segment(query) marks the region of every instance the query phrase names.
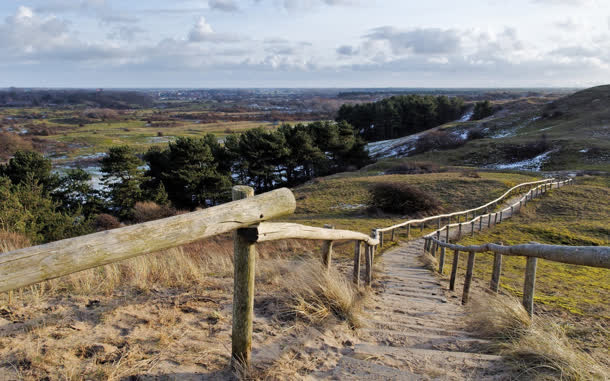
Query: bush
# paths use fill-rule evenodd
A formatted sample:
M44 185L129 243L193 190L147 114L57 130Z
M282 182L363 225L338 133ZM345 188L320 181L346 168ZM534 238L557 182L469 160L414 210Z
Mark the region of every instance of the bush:
M112 230L111 229L119 228L121 225L119 220L115 217L111 215L107 214L101 214L96 217L94 224L97 231Z
M409 184L393 182L395 183L381 183L374 185L370 191L370 206L374 208L378 208L387 213L410 214L425 212L434 212L442 210L440 201L427 193Z
M435 131L432 131L423 135L417 140L414 151L414 154L423 153L434 149L443 150L458 148L466 143L466 141L460 138L461 137L447 131L439 130Z
M467 139L470 140L482 139L486 137L486 135L482 128L473 128L468 130L468 135Z
M159 205L157 203L149 201L144 202L137 202L133 209L133 219L135 223L140 223L155 220L172 216L175 214L175 210L171 207Z
M513 161L518 161L530 159L535 157L551 149L551 145L548 141L546 135L543 134L538 140L517 145L512 145L508 146L503 149L506 159Z
M407 163L402 163L390 168L385 172L388 174L416 174L433 173L437 173L442 171L439 165L431 162L409 162Z
M476 178L481 178L481 177L477 171L473 169L466 169L462 171L461 174L463 177Z

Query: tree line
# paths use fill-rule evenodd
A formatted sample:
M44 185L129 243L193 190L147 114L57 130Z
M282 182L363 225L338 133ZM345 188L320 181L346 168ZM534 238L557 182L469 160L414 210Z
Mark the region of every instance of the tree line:
M396 138L416 133L460 118L464 111L463 99L455 97L424 95L405 95L387 98L377 102L350 105L345 103L339 110L336 119L338 121L345 121L353 126L358 134L368 141L376 141Z
M232 184L246 184L254 187L257 193L284 186L294 186L316 177L361 167L370 162L365 143L347 122L317 122L309 124L284 125L275 130L253 129L238 135L228 135L222 145L212 133L201 137L180 137L163 148L154 145L142 155L129 146L111 147L101 162L103 189L95 189L90 185L91 175L82 169L71 169L60 175L53 173L50 161L34 151L18 151L8 163L0 166L0 229L24 233L37 243L85 234L99 229L99 215L111 215L125 222L137 222L134 216L137 203L148 202L174 210L191 210L208 207L230 200Z

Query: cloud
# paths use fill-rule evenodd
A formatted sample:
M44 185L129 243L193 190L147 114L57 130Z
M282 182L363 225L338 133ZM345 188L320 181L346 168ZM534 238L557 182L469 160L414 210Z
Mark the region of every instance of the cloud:
M582 23L575 21L573 18L569 17L568 18L555 22L553 25L560 29L562 29L566 31L573 31L582 27L583 25Z
M576 6L583 5L589 2L588 0L531 0L531 2L535 4L550 5L569 5Z
M403 54L407 53L420 54L442 54L453 53L459 50L461 45L461 40L458 31L453 29L427 28L420 28L407 30L403 30L392 27L386 26L373 29L373 30L365 36L368 40L387 41L395 54Z
M217 10L227 12L234 12L239 10L239 8L237 4L236 4L234 0L209 0L208 4L211 10Z
M322 6L351 6L360 4L362 0L272 0L275 5L288 10L311 9ZM264 2L264 0L255 0L255 2L260 3Z
M358 49L355 48L349 45L343 45L336 49L337 54L344 56L353 56L358 54Z
M198 42L227 43L240 41L241 39L236 36L227 34L220 34L215 32L210 25L202 15L197 20L195 24L190 31L188 35L188 40L191 42Z
M105 23L135 23L139 21L138 17L131 16L116 10L111 6L109 1L105 0L81 0L77 1L71 0L49 0L42 6L35 8L36 13L75 13L92 16Z

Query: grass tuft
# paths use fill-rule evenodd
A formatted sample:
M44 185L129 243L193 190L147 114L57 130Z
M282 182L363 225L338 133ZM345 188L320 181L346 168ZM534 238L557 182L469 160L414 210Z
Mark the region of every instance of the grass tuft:
M314 259L299 262L284 276L283 288L287 297L286 304L290 313L311 323L320 324L332 317L345 321L352 327L361 327L361 319L363 295L359 293L345 276L333 268L327 270L321 263Z
M547 317L543 319L535 316L531 319L518 300L513 297L492 294L471 304L469 308L470 316L469 323L473 331L481 337L494 340L496 348L517 374L519 379L553 380L602 380L609 371L598 363L590 356L582 351L569 340L561 326L551 321Z

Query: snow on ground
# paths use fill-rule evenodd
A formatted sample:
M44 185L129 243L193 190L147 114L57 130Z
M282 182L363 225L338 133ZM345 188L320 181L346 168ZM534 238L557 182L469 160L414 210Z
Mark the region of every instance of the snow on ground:
M377 158L381 158L405 156L415 148L415 144L419 138L419 134L411 135L404 137L382 141L374 142L367 144L367 148L371 157Z
M471 117L472 117L474 112L474 108L465 113L458 121L461 122L465 122L469 121Z
M353 210L365 208L367 206L364 204L347 204L341 203L336 206L330 208L333 209L352 210Z
M512 163L500 164L494 164L487 166L488 168L499 169L510 169L521 170L540 171L543 164L548 158L550 154L555 151L551 150L543 153L533 158L517 162Z

